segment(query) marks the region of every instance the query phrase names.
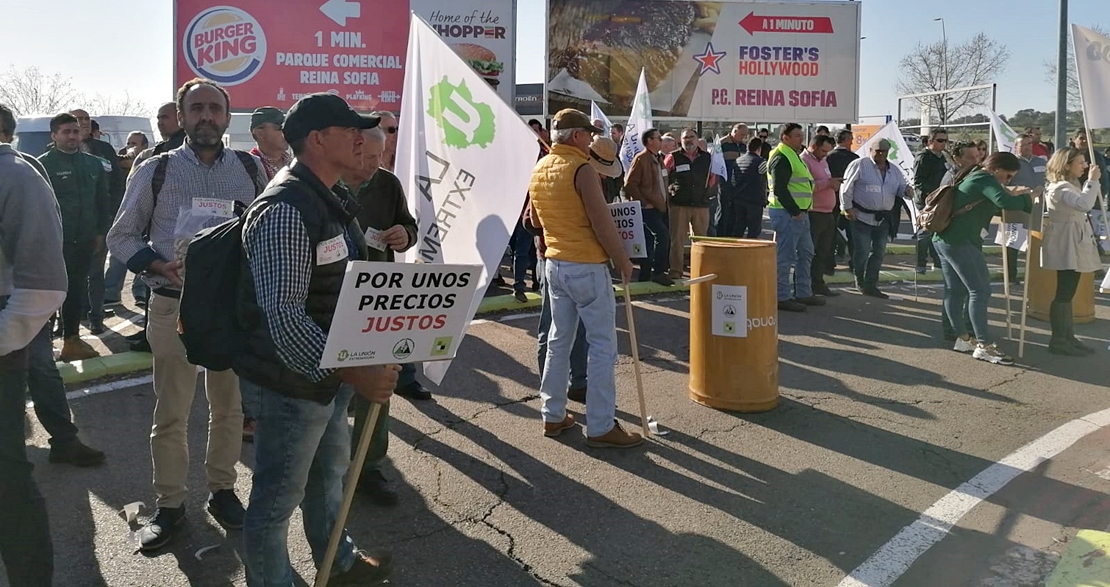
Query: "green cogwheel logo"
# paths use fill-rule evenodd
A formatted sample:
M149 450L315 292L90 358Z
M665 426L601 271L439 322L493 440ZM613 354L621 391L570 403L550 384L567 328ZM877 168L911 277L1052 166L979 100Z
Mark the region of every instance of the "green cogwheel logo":
M340 363L346 360L349 356L349 352L345 349L338 351L337 359Z
M893 161L899 161L899 150L897 145L895 141L889 141L890 149L888 155L888 160Z
M431 88L427 113L432 116L444 131L444 144L460 149L464 149L474 145L485 148L493 141L495 134L495 118L492 108L487 104L474 101L470 90L463 80L457 85L451 83L446 76Z

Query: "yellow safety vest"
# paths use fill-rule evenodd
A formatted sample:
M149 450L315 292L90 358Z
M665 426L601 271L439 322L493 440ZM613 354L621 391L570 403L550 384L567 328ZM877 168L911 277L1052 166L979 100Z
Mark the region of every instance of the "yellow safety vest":
M777 153L787 158L791 165L792 175L788 185L788 189L796 204L801 210L808 210L812 207L814 184L814 179L808 168L795 151L784 143L780 142L770 154L768 161L774 158ZM774 194L775 180L772 173L768 167L769 208L784 209Z

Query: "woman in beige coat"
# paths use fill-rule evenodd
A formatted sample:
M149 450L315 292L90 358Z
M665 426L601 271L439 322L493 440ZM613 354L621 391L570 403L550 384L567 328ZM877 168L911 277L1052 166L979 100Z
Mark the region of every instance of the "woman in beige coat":
M1081 188L1080 178L1088 167L1087 152L1069 146L1056 152L1047 165L1046 179L1048 184L1045 194L1048 216L1044 225L1041 258L1041 268L1057 271L1057 285L1056 296L1050 307L1052 337L1049 347L1050 353L1071 356L1082 356L1095 352L1074 337L1072 301L1077 290L1082 273L1094 273L1102 267L1094 234L1087 215L1098 203L1100 170L1097 166L1092 166L1087 180Z

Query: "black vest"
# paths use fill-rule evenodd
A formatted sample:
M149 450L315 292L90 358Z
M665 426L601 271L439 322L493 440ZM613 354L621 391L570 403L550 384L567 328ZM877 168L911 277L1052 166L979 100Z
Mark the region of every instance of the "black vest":
M697 207L708 207L710 192L707 184L711 166L711 156L706 152L699 149L697 158L691 161L681 149L671 154L674 164L674 170L670 172L672 177L669 190L671 196L670 205Z
M345 274L348 258L324 265L316 265L317 244L346 233L348 241L354 241L357 251L356 259L367 259L366 242L355 218L358 206L346 193L329 190L305 165L295 162L292 166L278 172L265 191L247 212L247 225L249 217L268 205L283 203L297 207L309 237L312 254L312 267L305 312L325 333L329 331ZM320 382L313 382L306 377L287 368L278 356L268 324L258 305L253 277L244 257L244 285L240 288L236 306L241 324L249 333L246 352L237 358L234 369L239 376L284 395L326 404L333 399L340 382L334 373Z

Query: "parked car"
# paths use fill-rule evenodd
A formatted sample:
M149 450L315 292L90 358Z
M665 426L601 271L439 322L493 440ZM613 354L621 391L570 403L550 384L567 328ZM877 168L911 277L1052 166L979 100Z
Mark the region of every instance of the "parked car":
M125 146L127 137L133 130L145 133L151 145L161 140L159 136L155 135L149 118L138 116L95 115L91 117L96 120L100 127L101 139L111 144L117 151ZM19 117L15 137L15 148L37 157L45 153L52 141L50 137L50 120L53 116L35 116L31 117Z

